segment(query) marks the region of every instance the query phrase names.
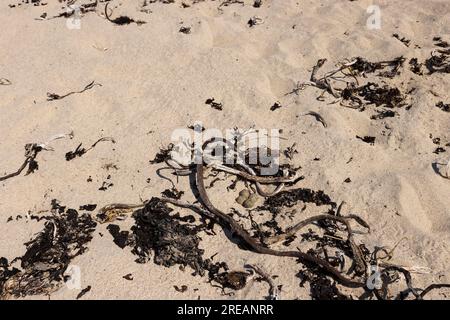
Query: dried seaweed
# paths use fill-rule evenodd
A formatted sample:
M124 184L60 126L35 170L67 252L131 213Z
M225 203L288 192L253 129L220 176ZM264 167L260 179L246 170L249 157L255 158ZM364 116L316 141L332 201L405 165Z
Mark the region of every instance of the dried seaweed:
M103 181L101 186L100 186L98 190L102 191L106 191L107 189L112 187L113 185L114 187L114 183L113 183L109 181L108 180L112 178L110 177L112 176L108 175L107 178L107 181Z
M302 281L301 287L304 282L308 281L309 283L311 299L314 300L350 300L352 298L340 292L336 285L336 282L333 282L322 274L318 273L311 272L307 270L301 270L297 275Z
M436 150L432 152L436 154L447 152L446 151L444 148L440 147L439 147L435 149Z
M390 68L389 70L379 73L378 75L386 77L391 78L399 74L399 70L403 65L405 58L401 56L391 60L375 62L371 62L361 57L356 57L350 60L354 62L349 65L349 69L356 75L364 76L367 74L373 73L379 70L383 70L386 68Z
M430 58L429 58L425 61L425 65L429 72L429 74L440 73L450 73L450 49L445 49L447 50L442 49L432 53Z
M447 48L450 47L450 44L446 41L445 41L440 37L438 36L433 38L433 41L435 41L435 46L443 48Z
M262 5L262 0L255 0L253 4L253 7L258 8L260 8Z
M223 104L221 103L215 102L215 99L213 98L208 98L205 102L205 104L209 105L214 109L221 111L223 110Z
M292 189L288 191L282 191L275 195L266 199L265 200L262 206L257 207L257 210L266 210L274 214L276 214L280 212L282 208L290 208L294 206L299 202L308 203L313 203L319 206L326 205L330 205L333 210L336 206L336 203L331 200L329 196L325 194L322 190L316 191L306 188L299 188L295 189Z
M59 18L69 18L73 16L78 12L82 14L85 14L91 12L95 12L98 4L99 0L94 0L94 2L82 4L80 4L76 6L72 6L70 2L68 4L64 9L66 9L64 11L58 14L51 17L47 17L47 13L44 12L39 18L35 19L36 20L49 20ZM48 3L42 3L42 5L46 5ZM110 0L103 0L106 1L112 1ZM31 0L34 1L38 1L36 0Z
M398 114L394 111L390 110L376 110L377 114L376 115L372 115L371 118L372 119L378 120L390 117L394 117Z
M122 277L124 279L130 281L134 280L134 279L131 273L128 274Z
M86 287L87 288L82 289L80 293L78 294L76 298L77 300L84 296L87 293L93 288L90 285Z
M73 259L87 251L87 244L91 241L96 225L89 214L79 214L75 209L68 209L61 213L62 208L55 199L53 202L53 210L54 214L45 217L44 229L30 241L25 243L26 251L23 256L15 259L9 265L6 259L2 258L0 268L0 299L4 299L11 296L16 297L23 297L29 295L47 294L59 288L65 281L64 273ZM13 266L13 262L21 260L20 269Z
M392 36L401 42L407 47L411 46L410 45L411 40L406 39L405 37L401 37L397 34L396 33L392 35Z
M35 143L25 144L25 157L26 159L16 172L0 177L0 181L3 181L13 177L18 176L28 165L28 167L27 171L25 175L29 175L35 171L39 168L37 161L35 160L39 152L43 150L42 146L39 145Z
M392 78L400 74L400 71L406 59L402 56L391 60L375 62L371 62L361 57L357 57L350 60L340 63L338 68L325 74L322 78L317 75L319 70L325 63L327 59L319 59L313 69L311 73L310 81L303 83L298 83L296 87L289 94L294 93L296 94L308 86L313 86L323 90L322 94L317 98L320 102L324 100L324 94L327 93L336 99L333 103L339 102L343 106L363 111L367 105L384 106L390 108L407 106L406 97L398 88L383 84L371 82L361 85L358 77L364 77L379 70L378 77L383 77ZM346 83L345 87L335 87L335 83ZM387 116L392 113L380 115L381 118Z
M371 136L367 136L361 137L357 135L356 138L360 139L361 140L366 143L373 145L374 145L376 138L376 137Z
M47 101L50 101L59 100L69 96L73 94L80 94L86 91L91 89L96 86L102 86L101 84L97 83L94 82L96 81L92 81L92 82L85 86L82 90L78 91L69 92L69 93L63 95L59 95L54 93L47 93Z
M414 73L418 75L423 75L423 71L422 70L423 64L418 62L418 60L417 58L413 58L409 60L410 70Z
M191 27L188 27L182 26L179 30L180 33L189 34L191 33Z
M67 162L77 157L80 157L86 153L87 151L86 149L81 147L82 145L82 143L80 143L74 151L67 152L65 156Z
M250 28L251 28L256 25L258 25L264 23L264 20L263 19L256 16L254 16L250 18L247 23Z
M184 191L180 191L175 188L171 188L173 189L168 189L164 190L161 194L166 197L169 198L179 200L182 196L184 193Z
M172 214L173 209L167 206L166 202L158 198L152 198L145 206L142 210L135 211L133 215L135 222L130 231L120 231L119 227L115 225L109 225L108 229L114 238L114 242L120 247L131 246L133 254L137 256L136 263L145 263L153 257L153 263L167 267L178 265L184 270L187 266L194 270L192 275L205 275L207 270L210 281L215 280L217 275L224 269L227 270L226 264L218 262L214 263L209 259L203 259L204 250L199 248L201 238L197 235L201 231L207 232L212 226L208 223L194 224L195 220L194 216L188 216L182 217L178 214Z
M236 271L225 271L214 276L212 280L218 283L222 286L222 290L226 288L228 288L234 290L240 290L244 288L246 286L247 282L247 278L248 278L250 274L246 272Z
M186 285L182 285L180 289L178 286L174 285L174 289L178 292L183 293L186 291L187 291L188 287Z
M406 105L405 101L405 97L398 88L393 88L386 85L381 87L375 83L370 82L360 87L348 87L342 91L342 96L344 100L350 100L362 102L361 101L362 98L367 104L373 104L378 107L383 106L390 108L401 107Z
M108 7L109 3L108 2L105 6L105 10L104 11L106 19L114 24L119 25L127 25L133 23L137 24L139 26L146 23L145 21L137 20L135 20L127 16L119 16L113 19L111 19L109 14L108 13Z
M86 149L82 147L82 143L80 143L74 151L67 152L65 155L66 161L70 161L77 157L80 157L86 153L94 148L99 142L108 141L113 142L111 143L115 144L115 140L113 138L109 137L104 137L99 139L87 149Z
M111 224L107 226L107 230L109 231L113 238L113 242L119 247L123 249L130 243L129 238L129 231L121 231L119 226L117 225Z
M323 126L325 129L327 126L327 124L323 117L318 113L313 111L310 111L305 114L305 115L309 115L314 117L316 121L320 122Z
M436 107L440 109L445 112L450 112L450 104L445 104L441 101L436 104Z
M155 155L154 159L149 161L151 165L152 164L156 164L164 162L169 159L170 159L170 152L173 150L174 146L171 142L166 149L160 147L160 151Z
M79 210L84 211L94 211L97 207L97 205L95 204L86 204L88 205L83 205L79 207Z
M296 143L295 143L291 146L286 148L283 152L284 155L290 160L292 160L295 154L298 154L298 150L296 148Z
M138 256L137 263L144 263L149 260L152 253L154 254L154 263L168 267L178 264L185 266L189 265L196 273L204 274L203 260L202 256L204 251L198 248L200 240L197 234L197 227L190 224L181 224L179 220L173 218L170 214L173 210L157 198L152 198L142 210L135 212L135 224L131 229L133 236L133 246L132 253Z

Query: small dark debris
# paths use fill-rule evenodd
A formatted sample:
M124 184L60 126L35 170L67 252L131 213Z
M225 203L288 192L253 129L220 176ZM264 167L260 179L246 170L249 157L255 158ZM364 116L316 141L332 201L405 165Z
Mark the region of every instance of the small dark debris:
M96 209L97 205L95 204L86 204L88 205L83 205L79 207L79 210L84 211L94 211Z
M376 137L370 136L365 136L363 137L357 136L355 137L363 141L364 142L369 144L374 145Z
M437 145L440 145L441 139L438 137L434 138L433 138L432 142Z
M130 273L126 275L121 278L128 280L129 281L130 281L134 280L133 275Z
M371 116L371 119L377 120L386 118L390 117L394 117L398 114L394 111L390 110L377 110L377 114Z
M223 104L221 103L215 102L215 100L214 98L210 98L205 101L205 104L209 105L214 109L221 111L223 110Z
M180 288L176 285L174 285L174 289L178 292L183 293L186 291L187 291L188 287L186 285L182 285Z
M129 231L121 231L119 226L114 224L107 225L107 229L113 237L113 240L116 245L122 249L123 249L128 245L129 241Z
M249 26L250 27L252 27L256 25L257 23L256 19L253 17L249 19L247 23Z
M421 63L419 63L417 58L413 58L409 60L410 70L414 73L418 75L423 75L422 66L424 65Z
M258 8L260 8L262 4L262 0L255 0L253 4L253 7Z
M433 153L437 154L446 152L446 149L442 148L443 147L440 147L436 148L436 149Z
M295 154L298 154L298 150L296 148L296 143L295 143L291 146L286 148L283 152L284 155L290 160L292 160Z
M169 159L170 159L170 153L172 150L174 146L171 142L166 149L160 148L160 151L155 155L154 159L149 161L151 163L149 164L154 164L161 163Z
M445 112L450 112L450 104L445 104L441 101L436 104L436 107L440 109Z
M77 300L84 296L84 295L90 291L92 287L91 286L87 286L84 290L83 288L82 291L78 294L76 298Z
M179 30L180 33L189 34L191 33L191 27L188 27L182 26Z
M73 91L66 94L61 95L53 93L48 92L47 95L47 101L49 101L60 100L69 96L73 94L80 94L95 87L96 86L102 86L101 84L97 83L94 82L96 81L92 81L92 82L85 86L82 90L78 91Z
M104 181L103 180L102 184L98 190L103 191L105 191L115 185L112 182Z
M274 111L282 107L282 106L279 102L275 102L270 108L271 111Z
M111 22L117 25L127 25L133 23L137 24L138 26L146 23L145 21L137 20L135 20L127 16L120 16L113 19L111 19L108 13L108 8L109 2L105 5L105 9L104 11L106 19Z
M406 47L409 47L410 45L411 40L406 39L405 37L401 37L401 39L399 35L395 33L394 35L393 33L393 37L397 39L403 43Z
M168 189L164 190L161 194L168 198L170 198L178 200L181 198L184 193L184 191L179 191L175 188L171 188L173 189Z

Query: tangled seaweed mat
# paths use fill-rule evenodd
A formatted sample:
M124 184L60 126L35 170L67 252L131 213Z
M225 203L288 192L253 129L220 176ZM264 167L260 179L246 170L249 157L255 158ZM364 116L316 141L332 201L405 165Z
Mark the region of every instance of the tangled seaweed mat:
M68 278L64 274L71 262L75 257L83 254L87 249L87 245L91 240L97 224L90 215L85 213L80 215L76 210L63 207L53 200L52 215L40 217L32 216L32 219L38 220L42 219L46 220L42 231L35 236L31 241L25 243L26 251L22 257L15 258L10 264L6 258L0 258L0 299L6 299L10 297L22 297L30 295L48 294L59 289ZM20 267L13 266L20 260Z

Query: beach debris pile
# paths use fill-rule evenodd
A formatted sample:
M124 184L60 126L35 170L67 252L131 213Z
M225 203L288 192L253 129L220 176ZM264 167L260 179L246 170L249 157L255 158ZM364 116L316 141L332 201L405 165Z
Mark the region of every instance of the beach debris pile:
M327 61L326 59L319 59L313 68L309 81L297 83L296 87L286 95L297 94L310 86L320 89L322 93L316 98L321 101L325 101L327 93L333 100L329 103L333 104L338 103L342 106L362 111L368 109L376 112L370 118L376 120L396 117L400 108L410 109L412 105L410 96L417 88L402 89L396 86L396 82L388 83L393 79L398 77L403 72L406 58L402 56L393 59L373 62L361 57L356 57L339 62L336 69L329 71L322 75L317 74L323 68ZM425 76L423 68L425 66L429 72L425 75L431 75L435 73L450 73L450 45L440 37L433 37L434 44L437 48L431 53L431 57L422 62L415 58L409 59L409 70L419 76ZM445 111L445 104L439 103L437 107Z
M368 299L375 297L379 299L405 299L411 296L416 299L421 299L433 289L448 288L448 284L435 284L422 290L413 286L410 272L407 267L391 263L393 248L387 256L388 248L383 247L370 251L364 243L357 244L355 236L370 231L370 226L359 216L352 214L343 215L343 202L339 205L323 192L304 188L297 188L286 190L277 189L272 195L265 197L263 204L243 214L233 208L228 214L216 208L205 193L203 172L200 176L196 171L204 165L200 165L191 173L196 175L196 193L200 195L201 205L191 204L181 200L182 193L169 190L164 191L161 198L152 198L133 213L135 224L130 231L118 231L117 226L113 235L115 239L120 236L125 240L115 242L131 247L134 254L138 256L136 262L143 263L152 260L157 264L169 267L180 264L182 271L187 265L193 271L193 275L205 275L208 270L209 282L220 284L223 294L231 294L225 292L224 288L239 290L245 287L249 273L245 271L229 270L225 262L212 263L210 259L203 259L204 251L198 248L201 240L197 233L204 232L206 237L215 235L214 226L218 225L230 231L231 236L239 248L254 251L255 253L297 258L303 267L298 274L301 286L308 281L312 299L354 299L356 296L341 293L342 288L360 288L357 298ZM243 168L238 165L228 165L229 169L219 166L211 170L221 170L234 173L242 181L256 185L261 168L257 165L249 165L253 173L250 177L241 172L231 171ZM306 212L308 203L316 207L327 206L325 213L299 220L297 208L303 206L301 213ZM192 215L173 214L173 210L168 205L190 209L199 214L203 219L200 224L195 224L196 218ZM380 283L378 288L368 288L368 280L373 274L368 270L371 265L376 265ZM285 178L286 174L278 172L271 176L265 176L266 182L279 183L278 178ZM402 278L406 285L400 292L395 293L389 288L394 282L398 285ZM297 219L297 224L283 228L279 226L280 216L282 220ZM217 139L226 149L237 145L223 139ZM271 248L280 244L289 249L285 251ZM238 198L246 195L241 191ZM268 219L264 212L270 213ZM296 246L295 251L288 248ZM259 189L255 188L255 195Z
M207 276L211 285L220 287L223 295L232 295L236 291L243 289L256 274L269 285L268 299L274 299L283 294L281 289L262 268L257 267L231 271L226 261L214 261L214 255L207 259L200 243L204 238L216 236L217 226L229 231L224 233L238 248L248 250L258 254L295 258L300 264L299 277L301 287L308 281L312 299L352 299L356 298L405 299L411 297L421 299L431 290L450 287L446 284L434 284L422 290L412 285L412 279L409 268L391 263L393 249L378 248L371 252L363 242L357 243L356 237L370 231L370 227L359 215L343 213L344 202L339 205L321 190L302 188L282 189L294 186L299 180L298 168L294 168L287 164L282 164L277 172L270 175L261 175L264 165L259 161L252 164L237 161L233 164L213 163L208 169L203 163L188 167L195 180L194 193L199 195L200 205L181 200L185 193L174 188L162 191L162 197L153 197L139 205L111 204L95 212L96 205L79 206L89 211L82 214L59 204L55 199L52 203L51 215L30 217L35 220L45 220L43 230L25 244L27 252L10 263L5 258L1 258L0 295L3 299L38 294L48 294L60 288L67 279L65 272L73 259L87 250L97 223L108 223L107 229L118 247L122 249L128 247L136 257L135 262L143 264L150 262L166 267L177 267L181 270L190 269L193 276ZM256 207L241 205L248 211L244 214L233 208L227 213L216 208L208 197L203 170L222 171L235 176L247 186L245 195L264 198L263 203ZM241 134L232 141L213 138L203 145L203 152L211 143L222 147L224 152L218 158L224 160L228 152L236 152ZM174 146L161 149L152 163L171 163ZM113 221L126 219L130 213L135 221L129 230L123 230ZM380 287L368 287L368 281L373 275L369 267L377 266ZM394 283L398 286L403 277L406 286L396 294L389 287ZM175 212L173 207L192 210L196 215ZM319 215L306 214L310 209L324 207ZM341 292L342 288L354 289L356 295ZM265 189L270 185L278 185L271 193ZM291 221L291 225L279 225L283 221ZM251 149L246 149L245 155L249 156ZM278 154L274 149L269 154ZM174 167L174 175L179 170ZM245 196L241 190L240 197Z
M435 42L435 46L439 47L439 49L435 50L431 53L431 57L425 61L425 65L428 70L429 74L438 73L450 73L450 45L447 41L443 41L441 37L436 37L433 39Z
M390 60L375 62L371 62L361 57L358 57L339 63L337 69L330 71L321 76L318 75L318 71L325 65L327 59L319 59L313 68L309 82L298 83L296 87L289 94L297 94L309 86L317 87L323 91L317 99L321 101L325 101L325 93L328 93L335 100L331 103L339 103L343 106L361 111L364 111L369 106L373 105L376 113L370 117L373 119L382 119L388 117L395 117L397 114L396 109L404 107L410 108L410 103L407 94L403 93L400 89L392 85L387 84L386 80L394 78L398 75L405 61L405 57L398 57ZM369 78L371 79L362 85L363 79ZM377 81L380 78L385 80Z
M5 258L0 258L0 299L6 299L12 297L21 297L41 294L46 295L59 289L64 283L71 279L65 273L74 258L88 251L88 244L92 239L97 224L88 213L80 213L76 210L60 205L58 201L52 200L51 214L44 216L31 216L31 219L45 220L43 228L35 237L25 244L26 250L24 255L14 259L10 262Z

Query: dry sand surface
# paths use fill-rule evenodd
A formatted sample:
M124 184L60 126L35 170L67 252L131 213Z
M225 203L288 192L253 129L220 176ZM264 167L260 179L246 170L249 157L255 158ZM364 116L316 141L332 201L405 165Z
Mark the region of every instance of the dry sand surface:
M117 25L104 18L105 1L99 1L96 10L82 14L79 27L75 28L77 21L55 16L65 11L66 1L45 0L38 5L9 0L1 2L0 69L1 124L0 129L0 177L14 171L24 162L24 144L44 142L54 135L73 132L73 137L51 141L52 151L41 151L36 158L40 168L30 175L22 174L0 182L0 256L11 260L26 253L25 243L43 229L44 221L30 220L27 215L45 215L53 199L70 208L78 209L80 205L97 204L97 209L111 203L139 203L171 187L170 182L158 176L157 169L166 165L149 163L159 151L170 143L172 131L201 122L205 128L245 128L282 129L281 151L293 145L298 152L290 160L283 156L280 161L302 169L297 172L305 177L294 186L324 191L335 202L345 201L341 214L358 214L372 227L369 234L355 234L356 244L364 243L369 250L384 246L391 248L400 241L390 262L408 267L412 273L415 288L424 288L432 283L450 283L450 180L442 178L443 166L433 169L433 163L448 163L450 153L450 113L444 110L449 101L450 76L444 72L429 73L423 65L423 75L412 73L409 62L412 57L423 63L437 47L435 36L450 42L450 2L446 0L364 1L263 0L261 7L255 8L250 0L219 7L222 1L197 1L185 0L167 4L156 1L108 1L111 18L126 16L145 23ZM246 287L227 295L219 288L208 283L208 276L192 276L192 268L166 267L150 262L138 264L129 246L122 249L115 244L106 224L99 224L87 246L88 250L70 261L81 270L81 289L92 286L82 299L261 299L267 295L268 286L266 282L249 281ZM362 111L344 107L327 93L319 100L323 90L310 86L287 96L299 83L308 81L318 59L327 59L319 74L335 69L337 63L353 57L363 57L369 61L391 60L401 55L406 59L394 79L375 77L407 94L407 107L395 108L395 117L370 119L376 112L372 104ZM228 238L222 227L215 225L215 234L200 233L204 258L216 254L213 261L225 261L231 270L243 270L245 264L257 264L275 278L274 283L282 286L279 297L283 299L311 299L310 285L296 276L304 266L293 258L263 255L241 249ZM227 190L235 176L228 175L208 189L208 194L215 206L227 213L232 207L248 217L248 211L234 201L246 184L239 182L235 190ZM314 214L326 213L329 207L298 204L294 220L280 219L283 228ZM184 191L183 201L195 202L188 176L172 177L178 190ZM116 142L102 141L82 156L66 161L65 154L76 149L81 142L86 149L101 137L113 137ZM366 10L372 3L381 9L381 29L371 29L365 24L370 15ZM75 299L81 290L63 285L49 295L50 299ZM99 85L51 102L46 93L64 94L81 90L93 81ZM450 289L440 289L427 294L428 299L450 298ZM342 293L358 298L365 291L337 285ZM134 223L134 218L113 222L128 231ZM318 112L327 123L326 128L312 116L304 116L309 111ZM223 104L222 111L204 103L210 97ZM406 288L402 279L392 287L392 296ZM375 144L366 143L356 137L375 136ZM302 245L298 237L289 247L294 250ZM199 214L173 207L181 215ZM174 287L188 286L186 292L178 292ZM45 294L24 297L47 299ZM248 21L255 16L256 25L250 26ZM282 107L270 111L276 101ZM131 272L133 281L122 278ZM185 26L190 32L179 32ZM90 1L74 1L81 5ZM265 200L260 196L257 206Z

